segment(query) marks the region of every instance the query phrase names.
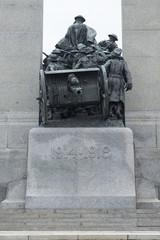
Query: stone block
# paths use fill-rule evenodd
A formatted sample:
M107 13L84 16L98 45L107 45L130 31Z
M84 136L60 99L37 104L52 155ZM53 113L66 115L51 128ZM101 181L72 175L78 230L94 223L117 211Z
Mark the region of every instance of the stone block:
M1 24L0 29L1 33L3 30L4 32L8 31L13 32L32 32L37 31L41 32L43 27L42 21L43 17L43 4L41 0L35 1L36 0L30 1L30 0L25 2L23 1L14 1L6 3L2 3L2 1L1 0L0 11L0 20Z
M152 182L143 178L137 178L136 181L136 185L137 199L157 199L158 197L158 193L156 187L155 189L155 184Z
M35 111L10 111L7 115L8 126L10 124L18 123L19 125L27 123L30 124L34 123L33 124L33 125L37 123L38 121L38 109Z
M155 230L155 227L160 227L160 219L155 219L149 218L151 219L147 218L146 219L144 218L140 218L139 220L138 218L137 225L140 227L146 227L151 226L149 227L154 227ZM153 237L151 240L154 239Z
M6 148L7 146L7 125L4 123L1 124L0 122L0 148Z
M160 2L156 0L144 0L146 1L138 0L133 0L135 1L129 0L122 0L122 6L126 6L124 5L131 6L140 6L138 7L151 6L149 7L154 6L158 6L156 7L160 6Z
M17 84L11 85L4 85L0 87L0 107L1 111L38 111L38 103L36 100L36 98L39 94L39 87L38 82L37 84L33 84L15 85Z
M141 57L139 58L146 57L159 57L160 47L158 43L159 43L160 33L159 31L154 31L150 30L152 31L123 31L123 46L125 46L124 53L131 57Z
M6 196L6 187L0 187L0 202L4 200Z
M155 85L154 86L159 84L159 78L160 72L159 65L160 57L153 57L155 58L148 57L144 58L138 57L129 57L127 56L126 60L128 64L129 69L132 75L133 83L133 93L135 90L135 88L137 84L143 84L144 88L148 88L150 84L151 85ZM154 72L154 76L153 78L153 74ZM130 91L129 94L131 93Z
M8 135L7 140L8 144L8 148L13 149L25 149L27 148L28 138L28 134L31 128L38 126L37 125L37 123L33 124L34 123L22 123L18 122L16 123L10 123L8 126Z
M142 30L143 31L147 31L160 30L160 17L159 13L160 3L158 7L156 4L150 4L152 5L147 4L143 6L135 5L128 5L124 7L123 8L123 30L126 31L138 31ZM140 1L143 2L145 1ZM135 16L136 14L136 18Z
M134 86L134 87L132 91L126 93L126 110L131 111L160 111L160 103L159 105L160 99L160 94L159 96L160 88L160 84L144 84L146 85L137 83Z
M146 147L148 148L136 148L136 159L150 159L152 161L153 159L157 159L160 158L160 149L158 148L150 148Z
M140 208L154 208L160 207L160 163L159 159L153 159L149 158L147 159L143 159L139 158L138 160L137 158L137 178L136 182L137 200L138 198L137 207Z
M66 209L55 209L55 213L58 214L76 214L74 213L85 214L83 213L87 214L85 213L90 214L99 214L97 213L101 214L106 213L106 209L94 209L96 208L92 209L94 208L86 209L68 209L64 208Z
M131 128L132 132L133 130L133 135L136 149L137 148L145 148L150 147L148 148L156 147L156 128L155 124L149 123L145 123L140 122L134 123L128 122L127 125L127 127Z
M77 235L75 234L72 235L71 233L70 235L68 230L67 233L64 234L60 233L61 234L54 233L56 234L52 233L48 232L49 233L40 232L37 234L35 234L29 235L29 240L77 240Z
M40 61L41 56L42 38L42 33L38 32L0 32L0 42L1 58L16 58L32 57L36 57L38 62L39 61Z
M1 68L1 75L2 73L1 82L2 86L7 85L11 85L15 84L19 85L26 84L37 84L38 87L39 81L39 76L40 62L38 58L32 58L29 56L27 56L27 58L23 56L23 58L8 58L6 61L6 58L0 58L0 66L3 66L3 68Z
M158 159L137 159L137 177L145 179L145 180L150 182L155 186L160 186L160 158Z
M111 233L107 232L109 233L105 232L101 233L96 232L95 234L87 232L85 233L87 234L80 234L78 239L81 240L102 240L100 239L107 240L119 240L117 239L126 240L127 238L127 234L122 233L118 232L117 233L115 232L116 233L110 232Z
M0 203L0 209L5 209L3 208L10 209L8 208L17 209L24 209L25 205L25 201L22 199L6 199Z
M135 184L134 169L133 140L132 131L127 128L39 128L35 128L30 131L29 138L28 163L26 202L26 208L114 208L135 208Z
M18 179L22 179L26 174L27 163L26 158L27 158L26 151L27 150L12 150L6 149L8 150L0 150L0 183L3 184L7 184Z
M8 185L6 197L8 199L25 199L26 185L26 179L20 179L22 180L18 180L10 183Z
M14 235L11 235L7 234L9 235L4 234L6 235L1 234L0 236L0 240L28 240L28 236L19 235L19 234L12 236Z
M157 146L159 149L160 145L160 124L157 124Z
M152 239L156 240L159 240L160 238L160 233L159 235L157 231L151 231L149 232L139 232L135 233L137 232L133 233L135 232L132 233L132 232L129 234L127 239L130 240L154 240Z
M137 202L137 208L142 209L159 209L160 207L160 200L154 199L138 199ZM159 219L158 221L151 221L154 219L152 219L148 221L147 222L147 218L143 218L145 219L141 222L141 226L145 227L146 225L148 231L148 228L154 227L154 230L156 226L159 226L160 227Z

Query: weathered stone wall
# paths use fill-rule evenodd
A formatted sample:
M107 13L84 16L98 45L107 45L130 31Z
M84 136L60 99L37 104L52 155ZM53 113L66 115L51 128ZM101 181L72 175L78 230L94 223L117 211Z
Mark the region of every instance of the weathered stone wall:
M38 105L35 99L38 94L38 83L42 44L43 18L43 0L0 0L0 70L1 74L0 97L0 178L0 199L4 199L4 188L7 187L8 183L18 180L25 177L27 161L26 160L27 136L30 128L37 126Z
M126 94L127 124L133 131L134 135L136 152L137 196L139 207L146 207L159 206L160 192L160 111L160 83L159 79L160 73L160 48L159 44L160 36L160 0L122 0L123 40L123 50L126 61L128 62L129 68L132 74L134 87L132 91Z

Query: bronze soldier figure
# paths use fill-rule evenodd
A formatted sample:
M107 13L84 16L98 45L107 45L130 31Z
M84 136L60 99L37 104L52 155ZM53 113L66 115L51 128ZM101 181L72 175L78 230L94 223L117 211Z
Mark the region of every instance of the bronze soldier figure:
M118 48L115 48L111 54L111 59L108 60L105 65L104 64L107 73L109 89L109 117L115 119L123 119L124 110L125 98L124 93L124 89L128 90L127 91L132 89L132 80L130 72L129 72L127 64L125 60L121 57L122 49Z
M118 41L118 39L117 35L113 34L109 34L108 37L109 35L109 39L107 40L100 41L98 44L101 49L106 51L111 52L116 48L119 46L114 42L117 41Z

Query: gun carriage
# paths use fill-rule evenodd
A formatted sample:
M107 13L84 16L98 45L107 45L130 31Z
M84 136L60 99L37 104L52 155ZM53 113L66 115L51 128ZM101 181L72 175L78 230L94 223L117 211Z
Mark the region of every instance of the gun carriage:
M64 70L48 71L40 70L40 94L37 100L39 100L39 125L45 125L54 117L50 115L51 111L53 114L55 110L61 111L61 110L69 108L72 109L85 109L89 107L100 107L102 115L105 121L108 117L108 110L109 106L108 95L108 82L106 73L105 69L102 65L100 68L76 69Z

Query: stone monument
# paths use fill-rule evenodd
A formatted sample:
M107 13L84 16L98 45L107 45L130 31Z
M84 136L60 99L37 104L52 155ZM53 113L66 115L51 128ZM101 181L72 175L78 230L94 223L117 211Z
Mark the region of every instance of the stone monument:
M40 71L40 94L38 98L40 107L40 127L30 131L29 136L28 159L27 185L25 207L34 209L38 208L100 208L113 209L136 208L136 202L134 164L133 141L132 131L127 128L109 128L97 126L96 128L89 127L89 119L93 115L100 116L102 112L104 124L108 119L115 122L115 126L119 127L118 120L125 124L125 111L124 90L132 90L132 82L131 75L128 69L127 64L121 55L122 51L115 43L112 39L119 40L115 34L109 34L110 39L105 41L105 44L97 44L95 40L91 41L91 36L88 41L88 27L82 23L86 20L81 15L75 16L75 23L68 30L66 35L56 46L57 48L48 56L44 59L44 69ZM61 119L64 115L63 111L67 112L66 118L71 118L70 122L76 122L78 126L70 128L65 128L66 122ZM87 112L86 119L88 126L84 128L80 127L77 120L85 111ZM55 124L56 112L60 112L60 117L57 129L54 125ZM60 127L62 120L64 127ZM77 30L79 34L74 34ZM46 125L51 128L45 128Z
M72 219L72 228L71 223L70 215L61 209L48 211L22 210L25 206L27 171L27 147L29 130L38 126L38 108L35 99L38 95L39 90L38 81L41 55L42 50L43 26L43 0L34 0L30 1L20 0L3 0L0 5L1 21L0 29L1 35L1 42L0 46L1 52L0 60L1 72L0 119L0 133L1 133L0 144L0 217L3 223L0 226L0 230L50 230L57 230L57 224L61 230L73 230L77 229L84 230L103 230L120 229L129 230L133 229L130 224L133 223L137 230L160 230L159 216L160 198L160 102L159 95L160 89L159 80L160 62L159 49L160 17L159 13L160 5L160 0L143 0L139 1L127 0L122 0L122 25L123 47L123 55L128 64L134 80L134 86L133 91L126 92L125 96L126 100L125 105L125 125L132 129L135 146L136 203L137 209L132 208L130 212L126 210L121 211L109 209L87 211L86 208L81 215L77 209L73 211L69 209L68 212L73 212L76 217ZM88 48L88 57L84 56L83 50L86 48L84 43L77 46L80 51L81 58L72 62L71 54L68 54L68 49L63 49L66 53L70 66L74 65L75 71L80 71L79 66L86 66L86 64L93 64L94 68L97 63L97 55ZM90 116L89 127L98 128L104 128L105 124L97 118L95 109L88 109L88 113L78 118L78 126L87 129L88 125L82 121ZM50 57L51 67L66 68L66 62L62 60L61 55L55 50ZM113 47L116 45L118 37L114 35L114 40L108 39L101 43L102 48L108 47L110 49L104 49L105 55L98 55L98 63L103 64L106 54L111 51L109 45L108 41L114 42ZM65 111L62 115L60 128L64 128L64 121L67 127L77 127L75 120L76 116L69 119ZM32 200L33 194L33 189L28 190L28 203ZM92 34L91 43L95 37L95 30L89 29ZM68 216L68 220L63 222L63 218L63 214ZM56 131L59 122L55 121ZM53 116L51 111L48 119ZM33 140L33 130L30 138ZM14 209L10 210L10 208L18 208L18 210ZM59 212L62 216L59 220ZM34 171L35 170L31 171L33 177ZM77 54L74 49L73 54ZM106 40L108 34L106 31ZM31 182L28 178L28 184ZM31 146L29 151L32 152Z

